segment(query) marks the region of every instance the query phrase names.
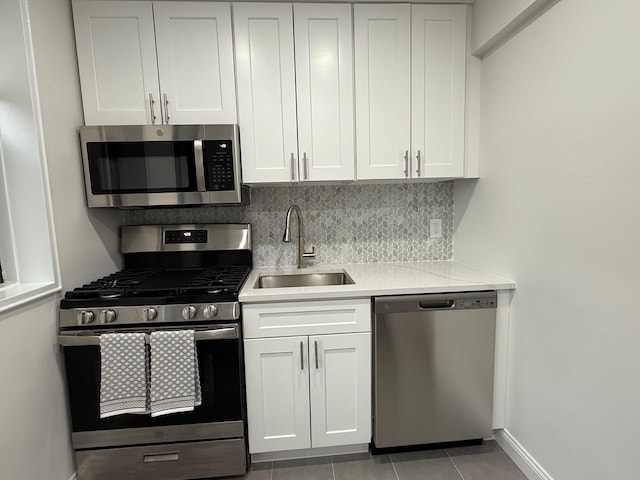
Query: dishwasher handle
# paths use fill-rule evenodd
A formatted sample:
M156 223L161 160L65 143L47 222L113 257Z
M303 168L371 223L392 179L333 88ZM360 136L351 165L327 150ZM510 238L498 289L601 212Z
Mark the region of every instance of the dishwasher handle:
M455 300L450 299L448 300L422 300L418 302L419 308L422 309L427 309L431 310L438 309L452 309L455 305Z

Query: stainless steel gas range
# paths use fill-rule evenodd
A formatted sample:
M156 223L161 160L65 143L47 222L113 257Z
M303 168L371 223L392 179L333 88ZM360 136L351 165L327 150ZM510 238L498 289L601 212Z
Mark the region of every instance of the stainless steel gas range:
M180 480L244 474L247 468L246 423L241 323L238 293L252 266L251 230L248 224L192 224L188 225L122 226L121 241L124 269L66 293L59 310L59 342L63 349L72 425L72 442L76 458L78 480L129 479ZM193 330L202 401L194 410L154 417L147 414L127 413L100 418L101 358L101 336L110 333L138 332L148 339L156 331Z

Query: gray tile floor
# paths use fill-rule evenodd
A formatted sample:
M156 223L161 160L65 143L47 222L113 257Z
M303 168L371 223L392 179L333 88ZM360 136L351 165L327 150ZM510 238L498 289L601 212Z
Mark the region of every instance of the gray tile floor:
M377 455L366 453L296 460L269 462L254 464L243 478L247 480L433 480L527 480L524 475L494 441L486 441L482 445L457 448Z

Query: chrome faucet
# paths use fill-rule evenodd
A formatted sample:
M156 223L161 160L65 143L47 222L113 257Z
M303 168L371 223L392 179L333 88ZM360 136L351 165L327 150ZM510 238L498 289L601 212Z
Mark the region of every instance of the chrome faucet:
M286 216L285 230L283 238L283 242L291 242L291 236L290 227L292 214L295 210L297 216L298 224L298 268L305 268L305 258L315 258L315 247L312 246L311 252L304 252L304 224L301 209L296 205L291 205L288 210Z

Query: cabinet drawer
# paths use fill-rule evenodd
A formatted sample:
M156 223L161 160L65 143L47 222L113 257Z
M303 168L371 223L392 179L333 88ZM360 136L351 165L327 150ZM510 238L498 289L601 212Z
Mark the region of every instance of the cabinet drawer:
M126 479L177 480L187 478L208 478L216 476L241 475L246 471L246 452L243 439L225 440L178 444L77 451L76 456L78 478L82 480L111 480L115 478Z
M245 338L252 338L339 333L362 332L369 332L371 328L370 316L371 308L370 298L343 300L275 303L263 304L243 304L243 325Z

